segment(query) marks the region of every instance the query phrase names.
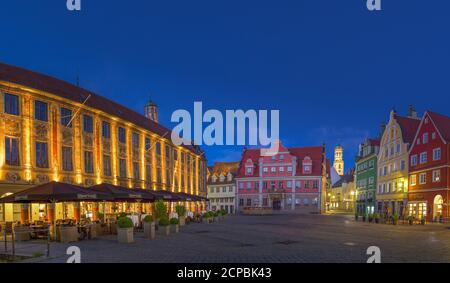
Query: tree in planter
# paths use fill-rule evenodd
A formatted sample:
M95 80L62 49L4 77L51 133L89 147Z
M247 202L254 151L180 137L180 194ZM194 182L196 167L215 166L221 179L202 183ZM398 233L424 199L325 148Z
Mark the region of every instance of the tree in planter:
M160 217L159 222L159 227L160 225L165 235L169 235L170 233L170 223L169 219L167 215L164 215Z
M118 242L121 243L130 243L134 242L134 237L133 230L134 226L132 220L129 218L125 216L126 217L120 217L118 220Z
M369 214L368 217L369 224L370 223L372 223L374 219L373 214Z
M373 216L373 217L375 221L375 223L377 223L378 224L380 220L380 215L377 213L376 212Z
M184 226L185 225L186 211L187 213L185 206L183 205L178 205L175 207L176 213L177 211L180 226Z
M148 215L143 219L144 225L144 237L152 239L156 238L155 237L155 223L152 215Z
M155 203L155 216L157 220L160 220L162 217L167 216L167 206L164 202L163 200L157 200Z
M173 228L174 232L177 233L179 232L179 220L176 218L171 218L170 220L170 224Z

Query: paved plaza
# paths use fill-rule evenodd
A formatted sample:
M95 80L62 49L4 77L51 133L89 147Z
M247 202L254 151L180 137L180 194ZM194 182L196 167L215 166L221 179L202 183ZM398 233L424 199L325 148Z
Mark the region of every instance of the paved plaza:
M362 263L367 261L366 249L370 246L378 246L381 250L381 262L450 262L450 224L431 224L423 226L372 224L354 221L353 217L342 215L304 215L288 214L286 215L258 216L231 216L219 223L207 224L192 224L184 227L181 233L168 236L160 236L153 240L144 239L142 233L136 233L134 244L118 244L115 236L104 236L99 239L73 243L81 249L81 262L145 262L156 263L165 262L188 263L277 263L292 262L296 263L309 262L351 262ZM64 253L71 244L51 243L51 258L37 258L27 261L34 262L65 262L68 256ZM27 251L26 246L18 246L18 250ZM39 246L33 243L33 249ZM45 247L40 245L42 252Z

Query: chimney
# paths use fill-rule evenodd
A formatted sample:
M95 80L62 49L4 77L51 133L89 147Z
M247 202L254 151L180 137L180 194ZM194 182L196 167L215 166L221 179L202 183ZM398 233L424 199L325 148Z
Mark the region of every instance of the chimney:
M156 104L151 100L149 100L148 104L147 102L144 108L144 114L146 118L151 120L155 122L156 123L158 123L158 108Z
M408 117L415 118L417 118L417 116L418 118L417 113L412 105L409 105L408 112Z

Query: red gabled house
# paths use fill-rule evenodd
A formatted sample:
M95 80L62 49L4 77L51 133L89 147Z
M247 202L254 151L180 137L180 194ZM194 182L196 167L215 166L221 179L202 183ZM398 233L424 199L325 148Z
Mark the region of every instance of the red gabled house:
M272 156L265 156L260 149L248 149L244 150L236 178L237 194L237 207L240 212L245 209L258 208L262 208L278 210L305 210L315 212L321 212L325 199L325 187L327 180L327 169L329 165L325 156L325 147L321 146L294 148L286 148L279 142L279 150L277 154Z
M426 218L427 221L445 221L450 219L449 207L450 195L450 117L428 111L423 116L409 153L409 174L408 213L418 219Z

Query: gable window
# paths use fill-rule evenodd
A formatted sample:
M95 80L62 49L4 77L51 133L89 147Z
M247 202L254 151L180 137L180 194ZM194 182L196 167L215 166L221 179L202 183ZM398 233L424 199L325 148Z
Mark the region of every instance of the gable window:
M426 184L427 180L426 179L426 173L421 173L419 176L419 183L422 184Z
M19 100L18 96L10 94L5 94L4 97L4 112L8 114L15 115L19 115Z
M47 104L47 103L40 101L36 100L35 103L35 118L36 120L45 121L45 122L48 121Z
M246 167L246 175L252 175L253 169L252 167Z
M47 168L49 167L48 162L48 148L47 143L40 142L36 142L36 146L35 150L36 156L36 166L39 168Z
M433 150L433 160L436 161L441 159L441 149L439 148L437 148Z
M72 152L72 148L63 146L62 149L62 167L63 171L73 171Z
M14 166L20 166L19 149L19 142L18 138L9 137L5 137L5 162L7 165Z
M304 170L303 170L305 174L310 173L311 173L311 165L304 165Z
M420 155L420 164L423 164L427 162L427 152L422 152Z
M87 115L83 115L83 128L84 132L89 133L93 133L93 120L91 116Z
M401 145L398 143L397 145L396 152L399 153L400 153L401 149Z
M432 182L440 182L440 170L434 170L432 174L433 174L432 180L434 181Z
M424 144L428 143L429 135L428 133L424 133L422 138L423 142L423 144Z
M435 140L436 138L436 132L433 132L432 135L432 140Z
M60 109L61 121L61 125L67 127L71 128L72 126L71 122L72 118L72 110L62 107Z
M126 143L126 132L124 128L123 127L119 127L118 130L118 139L120 143Z
M102 137L106 139L110 139L111 135L110 123L105 121L102 121Z

